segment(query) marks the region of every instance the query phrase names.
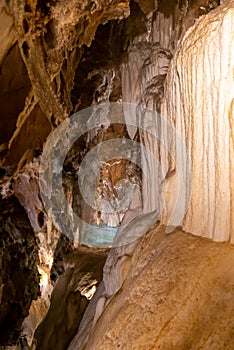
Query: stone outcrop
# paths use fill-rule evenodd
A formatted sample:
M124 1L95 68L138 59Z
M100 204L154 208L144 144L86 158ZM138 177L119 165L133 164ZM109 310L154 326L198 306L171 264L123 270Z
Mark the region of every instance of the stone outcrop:
M70 93L73 83L74 75L81 56L83 45L90 45L97 29L98 25L114 18L123 18L129 15L129 10L128 1L122 1L118 0L110 1L96 1L94 2L75 0L67 2L45 2L37 1L33 1L15 2L12 7L12 11L15 21L15 27L18 34L18 41L22 56L25 62L32 85L36 97L39 101L42 110L49 119L53 116L54 123L62 121L71 112Z

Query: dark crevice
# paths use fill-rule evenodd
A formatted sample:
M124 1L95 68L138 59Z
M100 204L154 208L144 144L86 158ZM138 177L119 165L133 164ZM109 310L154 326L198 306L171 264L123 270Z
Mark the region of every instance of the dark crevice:
M16 122L19 114L22 110L25 104L25 100L29 92L31 85L27 72L27 71L19 51L18 45L16 43L10 50L4 60L1 66L0 79L0 87L1 85L0 98L0 144L5 143L7 144L14 132L16 127Z
M26 41L24 41L22 45L22 47L23 53L26 58L29 58L29 47Z
M115 67L119 67L120 63L125 59L128 46L136 36L146 32L145 19L146 17L137 3L132 0L130 5L131 13L129 17L120 21L118 20L113 20L104 25L100 25L97 30L93 41L90 47L85 47L79 64L76 71L73 88L71 92L71 99L74 109L76 106L79 100L79 110L87 107L91 105L96 93L97 87L101 84L103 77L103 70L107 70ZM119 96L116 100L120 97L121 93L119 91Z

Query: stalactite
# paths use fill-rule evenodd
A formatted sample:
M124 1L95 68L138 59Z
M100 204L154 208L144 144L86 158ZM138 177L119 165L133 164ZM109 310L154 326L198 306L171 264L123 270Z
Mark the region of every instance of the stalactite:
M160 211L162 205L160 196L161 190L161 172L159 162L159 141L156 136L160 128L160 119L157 114L160 110L160 106L163 93L163 85L171 58L177 42L179 38L179 31L172 31L175 24L175 17L179 9L175 5L169 16L161 12L153 13L149 16L148 25L148 31L134 39L129 48L126 62L123 62L121 66L122 90L123 102L133 103L125 106L124 109L125 120L130 138L134 139L137 131L137 127L130 124L137 125L137 115L136 106L140 103L140 111L138 121L140 141L149 152L142 152L141 159L142 171L149 175L143 176L142 189L142 206L145 213L159 209ZM156 161L152 161L150 154L154 155Z

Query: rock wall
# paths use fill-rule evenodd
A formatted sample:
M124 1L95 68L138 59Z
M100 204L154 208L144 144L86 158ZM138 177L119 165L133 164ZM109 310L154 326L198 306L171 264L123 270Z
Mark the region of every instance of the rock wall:
M37 268L39 262L37 241L25 211L15 196L4 199L0 196L0 272L0 347L3 345L13 344L17 342L21 329L22 322L28 314L32 300L36 300L40 293L39 286L39 274Z
M163 186L165 177L170 175L170 169L165 169L166 167L161 160L161 152L168 151L174 156L173 144L166 141L162 143L161 130L166 123L162 121L162 117L168 118L166 114L161 112L161 104L164 93L164 84L170 62L187 29L194 24L200 16L206 14L219 4L207 1L181 2L172 1L166 2L163 1L158 3L157 11L149 11L145 19L146 30L132 39L129 44L126 57L121 66L122 95L123 101L133 103L134 105L124 108L125 118L129 135L133 140L139 132L140 141L146 148L148 152L142 152L141 157L142 172L149 175L142 176L142 206L145 213L155 210L163 211L164 203L170 198L165 198ZM173 216L178 218L174 226L180 225L183 214L177 214L181 210L177 208L177 212ZM174 131L172 129L166 131L166 137ZM151 155L152 153L156 159L153 163ZM137 107L140 111L140 116L138 116ZM138 124L138 128L130 124ZM168 225L173 226L171 220ZM163 149L160 153L160 148L165 148Z
M56 126L70 114L73 110L71 99L71 93L77 68L85 45L89 46L100 23L105 23L114 18L126 18L129 14L128 1L96 1L91 3L80 1L65 2L55 1L47 2L34 0L30 1L19 2L11 1L2 1L0 6L1 26L1 38L2 42L0 56L1 71L0 76L1 90L0 94L1 110L1 119L10 121L0 128L7 131L0 143L0 164L10 165L19 163L22 157L25 164L33 160L34 152L42 149L42 145L52 128ZM12 79L12 72L20 71ZM10 82L10 86L3 86ZM16 92L21 87L21 91Z
M50 2L32 1L17 2L13 4L12 10L15 20L15 26L18 33L18 41L32 84L34 92L40 103L42 110L49 119L53 116L54 122L60 122L71 112L70 91L72 87L75 71L81 55L83 45L90 45L99 24L104 23L113 18L122 18L129 15L128 1L113 1L109 2L101 1L96 1L91 3L78 0L66 2Z

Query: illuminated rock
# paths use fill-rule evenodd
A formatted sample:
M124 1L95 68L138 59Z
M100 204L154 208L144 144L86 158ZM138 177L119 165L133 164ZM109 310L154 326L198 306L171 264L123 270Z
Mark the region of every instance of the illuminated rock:
M234 44L234 5L232 1L226 1L219 8L200 18L197 22L186 34L170 66L165 87L165 97L162 109L162 115L170 121L185 142L192 164L192 193L187 212L182 225L184 230L191 233L211 238L216 241L234 241L234 234L233 230L234 216L233 206L234 194L233 169L234 149L233 150L234 131L233 127L234 123L233 95L234 87L233 80L234 58L233 48ZM171 190L176 189L176 175L166 181L165 190L172 207L176 199L177 191L173 194ZM169 204L163 221L166 223L171 209ZM167 173L174 170L167 165ZM179 157L180 150L176 149L176 157ZM168 142L175 142L168 137ZM162 152L162 159L166 160Z

